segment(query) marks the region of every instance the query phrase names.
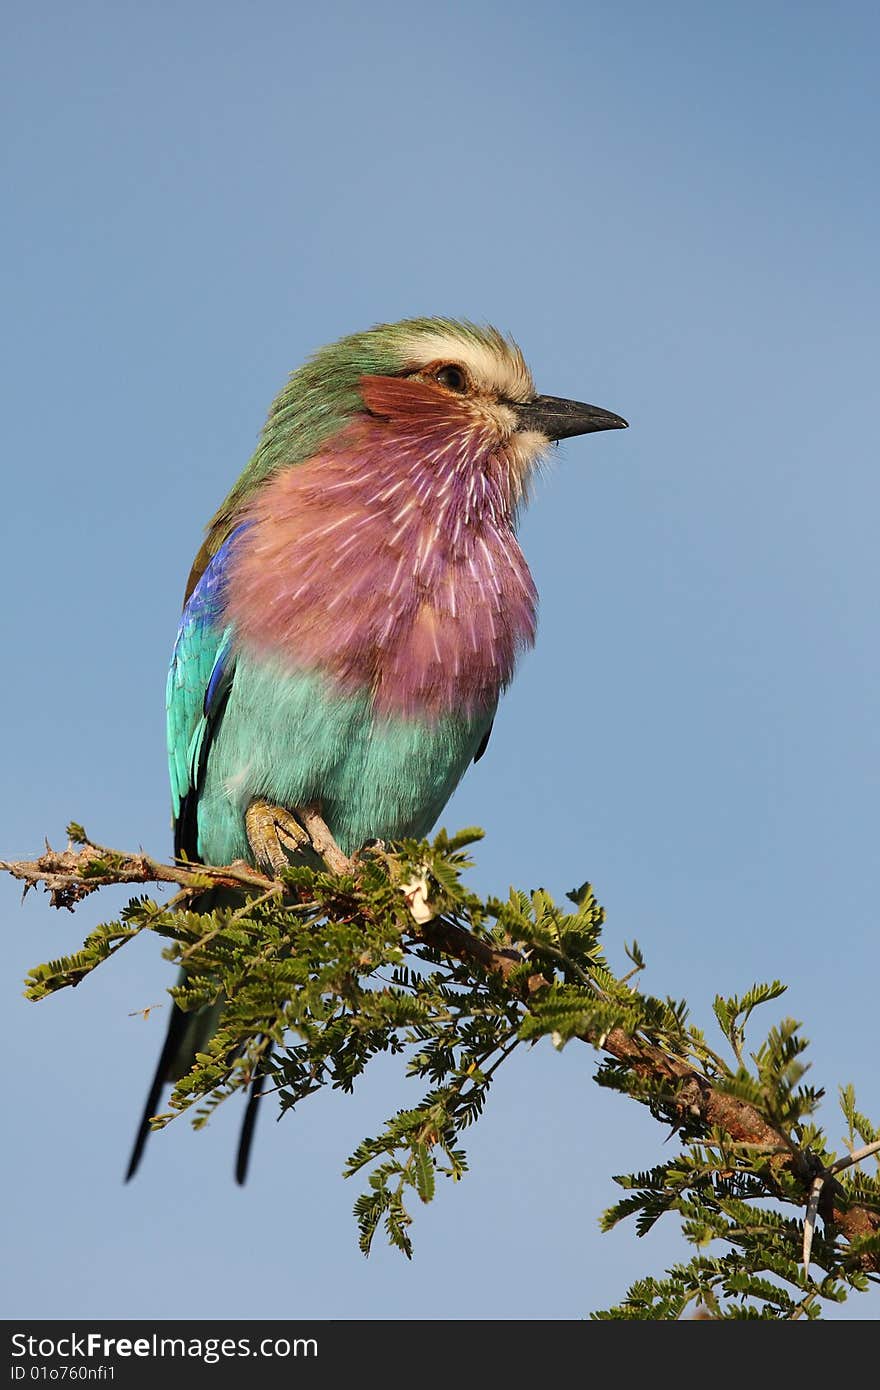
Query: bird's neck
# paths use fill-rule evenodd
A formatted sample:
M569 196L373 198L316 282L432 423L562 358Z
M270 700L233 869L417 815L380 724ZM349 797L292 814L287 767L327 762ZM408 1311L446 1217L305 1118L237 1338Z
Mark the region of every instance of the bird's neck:
M511 677L517 652L534 640L537 593L514 533L510 473L503 455L492 454L485 435L463 429L428 438L401 425L359 419L335 439L334 447L275 475L257 495L245 516L251 523L240 542L230 578L228 612L243 647L292 669L319 670L346 691L370 689L379 712L414 717L490 709Z

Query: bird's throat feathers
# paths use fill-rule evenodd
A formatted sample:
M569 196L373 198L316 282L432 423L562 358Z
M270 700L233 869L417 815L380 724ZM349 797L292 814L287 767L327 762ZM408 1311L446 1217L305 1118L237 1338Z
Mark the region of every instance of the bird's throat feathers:
M534 641L537 593L513 529L527 461L518 456L516 443L504 441L490 406L482 413L424 381L365 375L359 385L366 409L309 459L279 471L258 490L241 518L248 523L236 545L229 576L227 612L243 649L276 662L283 671L317 670L346 693L370 688L378 713L424 718L489 711L512 676L517 653Z

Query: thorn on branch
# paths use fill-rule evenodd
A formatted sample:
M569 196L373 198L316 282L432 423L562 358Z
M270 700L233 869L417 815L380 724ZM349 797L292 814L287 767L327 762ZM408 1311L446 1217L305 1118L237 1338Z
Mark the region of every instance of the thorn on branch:
M49 894L52 907L73 911L74 906L102 886L131 883L141 884L163 882L177 884L186 894L201 892L211 886L258 888L265 891L277 886L275 882L243 862L217 869L211 866L178 864L167 865L153 859L144 853L125 854L80 838L78 849L71 840L65 850L54 850L46 840L46 852L34 861L0 861L0 870L24 883L23 895L41 885Z

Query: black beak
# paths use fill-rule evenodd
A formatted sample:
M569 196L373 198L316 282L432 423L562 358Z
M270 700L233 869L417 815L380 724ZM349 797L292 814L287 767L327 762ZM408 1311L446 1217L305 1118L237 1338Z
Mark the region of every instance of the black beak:
M545 395L536 397L526 404L514 403L520 429L538 431L552 441L598 431L627 428L629 424L622 417L600 408L581 402Z

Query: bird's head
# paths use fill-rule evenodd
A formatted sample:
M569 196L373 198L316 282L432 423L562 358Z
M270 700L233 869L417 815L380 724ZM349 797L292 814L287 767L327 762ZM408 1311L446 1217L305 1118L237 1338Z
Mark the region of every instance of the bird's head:
M480 471L490 461L504 473L505 490L514 511L525 495L534 469L552 442L575 435L627 427L621 417L591 404L538 394L519 346L496 329L445 318L416 318L374 327L321 348L293 374L273 404L253 459L213 520L190 582L227 534L254 493L280 469L313 457L353 430L363 430L365 439L406 445L426 461L443 460L443 466Z
M580 434L627 427L623 418L592 405L538 394L519 346L494 328L443 318L419 318L378 326L322 348L293 375L272 409L263 439L274 456L276 448L289 461L310 456L351 418L362 414L432 440L444 434L472 438L491 454L502 447L510 463L515 496L520 497L532 468L553 441ZM287 450L276 436L286 436Z

